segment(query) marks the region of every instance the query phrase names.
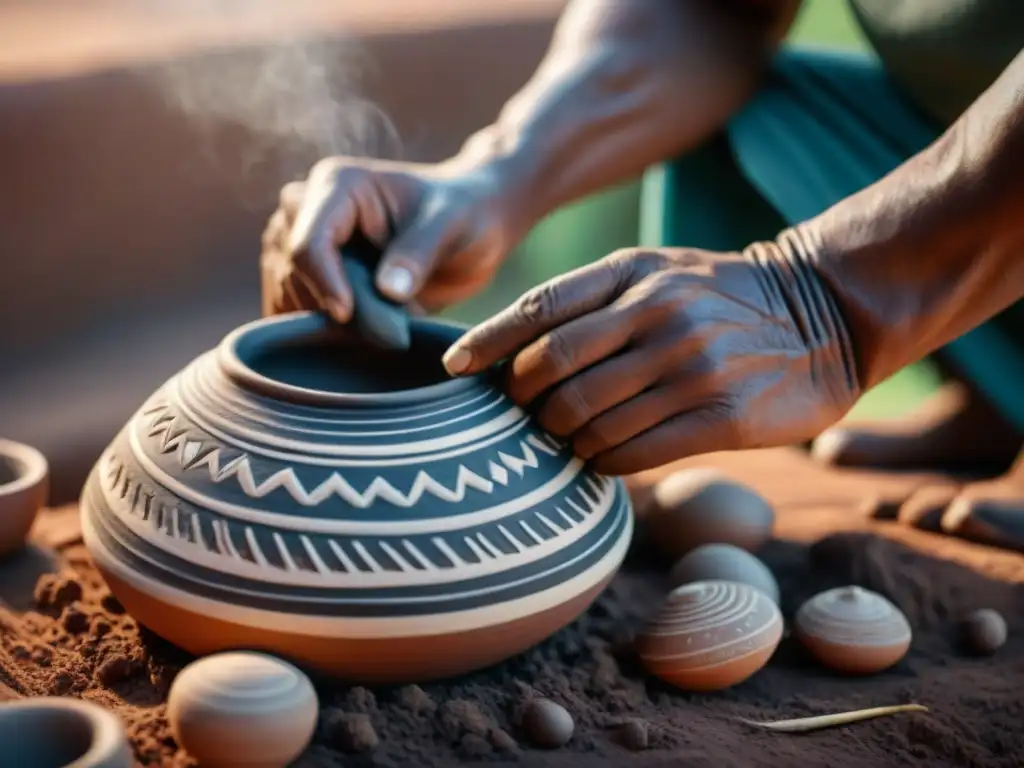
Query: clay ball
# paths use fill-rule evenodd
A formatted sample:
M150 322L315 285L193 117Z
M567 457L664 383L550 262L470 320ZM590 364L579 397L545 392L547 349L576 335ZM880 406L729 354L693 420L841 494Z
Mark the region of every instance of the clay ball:
M317 721L318 699L310 680L296 667L272 656L251 652L229 652L206 657L193 662L178 674L169 690L167 716L177 743L206 768L230 768L239 767L282 768L292 762L310 743Z
M962 622L963 639L972 652L980 654L992 654L1006 642L1008 633L1007 626L1004 618L997 611L990 609L979 609L969 614Z
M794 620L795 635L820 662L833 669L850 674L870 674L884 670L902 659L909 649L912 637L910 624L900 609L880 594L855 586L846 586L822 592L805 602L798 611Z
M774 511L767 501L754 490L713 469L687 469L670 475L655 486L647 523L654 541L671 557L679 557L704 544L727 543L748 551L756 551L771 537L774 520Z
M636 648L639 657L649 671L669 683L685 690L706 691L723 689L746 680L764 666L777 648L783 632L783 620L777 605L763 592L745 584L725 581L704 581L679 586L668 595L659 613L637 640Z
M706 544L693 550L679 560L671 570L669 578L673 588L688 583L699 581L718 580L742 583L763 591L774 603L779 604L780 594L777 582L771 571L761 560L744 550L729 544Z
M646 750L649 745L649 732L648 725L645 721L636 719L631 719L620 725L618 734L620 742L625 748L636 752Z
M531 702L527 707L523 717L523 728L528 738L537 746L550 749L555 749L564 746L572 737L574 730L574 722L572 717L564 707L550 700L540 699Z

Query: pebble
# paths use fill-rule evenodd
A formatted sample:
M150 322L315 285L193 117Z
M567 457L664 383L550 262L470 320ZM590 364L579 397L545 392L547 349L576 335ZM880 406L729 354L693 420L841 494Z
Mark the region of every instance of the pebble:
M518 745L515 739L505 731L499 728L495 728L490 731L488 737L490 742L495 749L504 752L514 752L518 750Z
M95 675L98 682L106 687L111 687L131 676L134 670L134 665L130 659L123 655L114 655L109 657L105 660L97 667Z
M328 718L327 728L331 741L338 749L350 753L358 753L370 751L378 745L380 740L368 715L363 713L334 712Z
M662 480L653 489L653 506L646 521L655 544L671 557L678 558L703 544L726 543L751 552L755 551L771 538L775 514L769 502L756 491L718 471L705 468L691 468L678 471Z
M430 696L418 685L407 685L400 689L398 693L398 698L403 707L416 714L427 712L433 712L436 708L436 704Z
M1006 642L1008 631L1005 620L997 611L990 609L979 609L966 616L962 623L962 632L967 645L973 652L985 655L993 653L997 650Z
M621 725L618 733L620 741L624 747L632 751L642 751L647 749L649 741L648 725L645 721L636 719L631 719Z
M438 722L439 730L451 739L456 739L464 733L470 733L480 736L486 736L493 726L491 720L472 702L460 698L442 703L438 713Z
M543 748L554 749L562 747L571 739L574 729L574 722L572 717L564 707L548 699L539 699L530 703L523 714L523 728L526 735L535 745Z

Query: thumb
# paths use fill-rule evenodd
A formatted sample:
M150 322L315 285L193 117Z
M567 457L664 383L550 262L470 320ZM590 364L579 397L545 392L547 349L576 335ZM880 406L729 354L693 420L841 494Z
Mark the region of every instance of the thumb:
M378 291L397 302L406 302L420 291L440 261L450 250L454 236L450 218L442 215L425 216L421 214L395 236L388 245L377 269L376 282Z

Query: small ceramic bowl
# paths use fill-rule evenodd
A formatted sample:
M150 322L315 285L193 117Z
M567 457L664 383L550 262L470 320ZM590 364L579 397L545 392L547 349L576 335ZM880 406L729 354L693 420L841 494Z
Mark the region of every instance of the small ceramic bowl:
M48 463L43 454L34 448L14 441L0 439L0 558L21 549L38 512L47 503L49 472Z
M4 765L38 768L131 768L133 760L122 722L115 714L92 702L60 697L45 697L0 704L0 754Z

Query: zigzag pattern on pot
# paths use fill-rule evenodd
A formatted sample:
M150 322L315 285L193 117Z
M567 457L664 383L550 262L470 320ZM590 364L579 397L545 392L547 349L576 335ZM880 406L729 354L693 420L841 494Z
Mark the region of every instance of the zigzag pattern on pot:
M178 542L199 547L205 552L233 560L243 560L258 566L293 571L363 573L380 573L388 568L375 560L367 547L358 540L350 540L351 553L334 538L316 535L272 533L274 557L262 549L251 526L223 519L212 513L191 512L158 502L154 491L145 487L114 453L107 456L106 487L126 505L127 514L149 523L151 529ZM545 538L536 531L545 529L556 537L575 528L596 512L612 480L601 475L598 479L585 478L586 488L577 487L546 513L536 510L530 522L519 520L517 524L496 524L492 534L512 547L514 552L506 553L482 531L460 537L466 546L481 562L506 559L543 543ZM390 543L378 539L381 549L398 569L405 572L443 570L473 565L457 554L445 539L449 535L432 537L435 552L426 553L404 536Z
M215 447L204 453L203 441L189 436L188 426L179 423L179 417L167 412L171 406L165 404L148 409L144 414L151 417L147 436L160 439L160 449L163 454L175 453L182 467L189 470L205 468L213 482L219 483L233 476L247 497L259 499L278 489L286 490L296 502L304 506L313 507L336 495L353 507L365 509L380 500L405 508L414 507L426 493L448 503L462 502L470 489L493 494L496 484L507 485L510 471L523 478L527 468L538 468L539 462L535 449L552 456L557 456L560 446L552 440L546 441L532 433L518 443L523 456L518 457L499 451L496 461L488 463L489 480L460 464L454 489L448 487L423 470L418 472L409 491L404 493L382 477L377 477L361 493L336 472L312 489L306 489L291 467L283 468L261 482L256 480L247 454L243 453L222 463L221 448Z

